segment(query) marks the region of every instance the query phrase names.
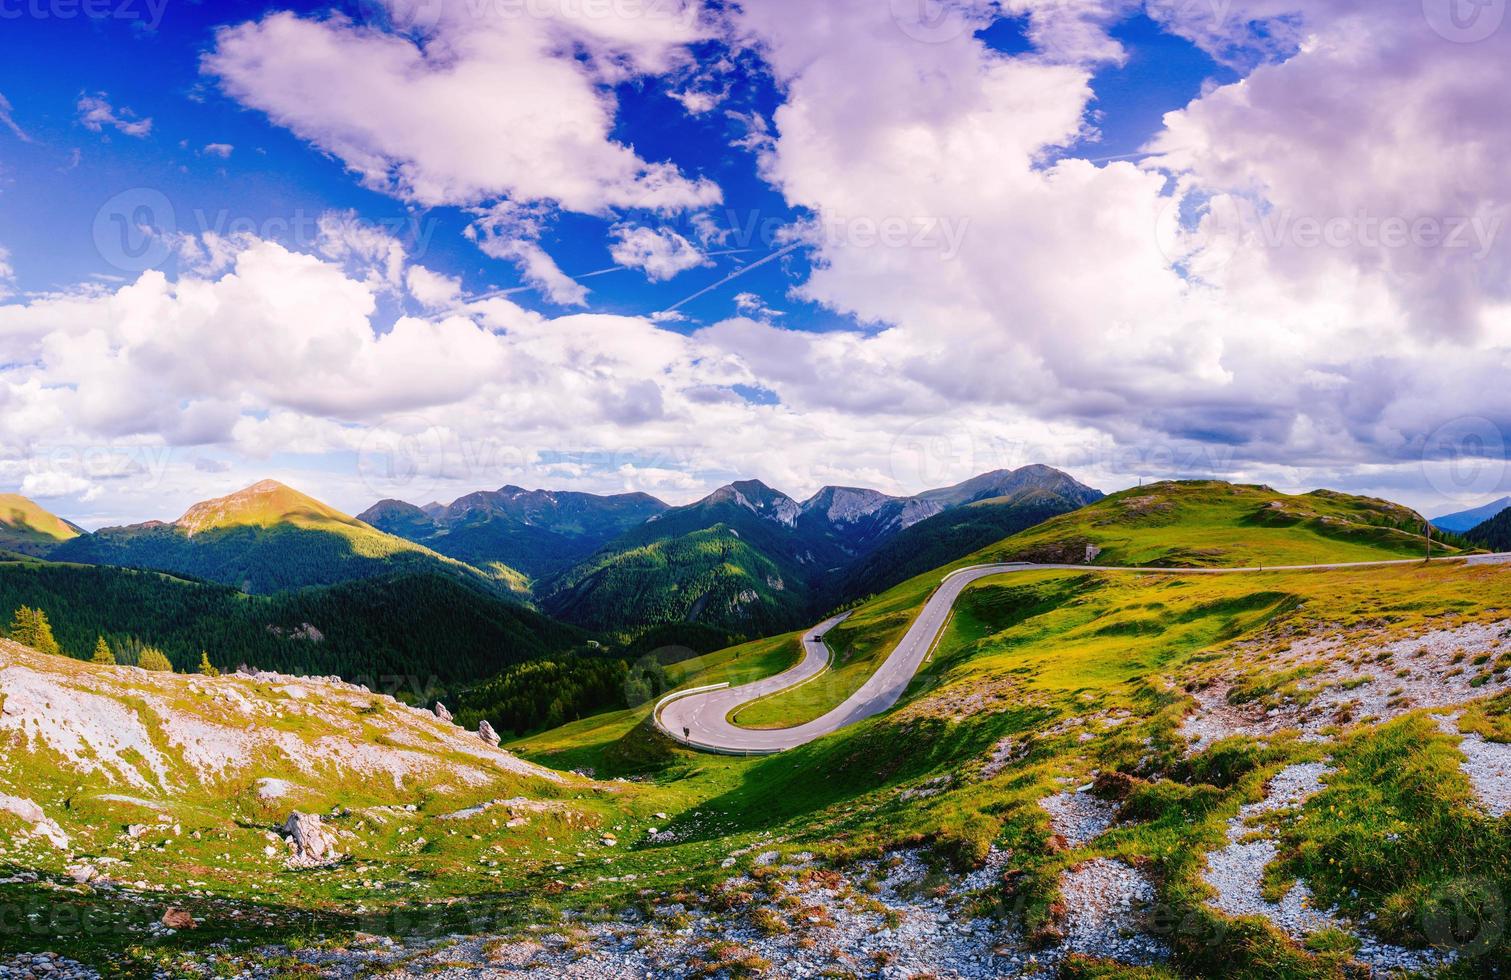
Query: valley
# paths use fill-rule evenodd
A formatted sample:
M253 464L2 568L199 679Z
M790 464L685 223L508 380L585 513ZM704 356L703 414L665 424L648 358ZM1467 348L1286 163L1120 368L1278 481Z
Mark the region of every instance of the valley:
M758 701L714 704L706 720L786 750L747 758L689 750L653 724L658 693L499 743L487 717L403 702L351 680L254 668L220 677L158 673L0 647L0 832L0 908L31 927L8 934L23 950L56 953L106 976L915 976L1267 976L1336 977L1367 969L1478 977L1511 955L1500 923L1511 867L1504 830L1511 780L1505 744L1511 699L1510 565L1472 554L1424 564L1401 508L1343 495L1284 496L1262 488L1171 482L1115 494L905 580L829 623L827 668L793 689L779 678L806 657L801 630L658 663L659 683L672 692L779 679ZM870 687L886 699L800 739L781 731L872 700ZM661 722L674 731L696 695L665 705ZM1054 567L975 565L1077 556ZM290 820L315 813L315 832Z

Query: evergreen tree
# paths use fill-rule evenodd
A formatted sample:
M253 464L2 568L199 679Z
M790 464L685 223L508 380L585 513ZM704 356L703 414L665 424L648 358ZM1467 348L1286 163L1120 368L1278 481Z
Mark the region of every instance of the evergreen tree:
M92 663L100 665L116 665L117 661L109 646L102 635L98 639L92 658Z
M54 637L50 623L44 611L23 605L15 613L9 631L10 638L16 642L46 654L59 655L61 651Z
M138 666L142 669L150 671L167 672L173 672L173 666L165 654L160 650L154 647L147 647L141 653L138 660Z
M199 674L211 677L217 677L222 674L209 660L207 651L202 651L200 663L198 669Z

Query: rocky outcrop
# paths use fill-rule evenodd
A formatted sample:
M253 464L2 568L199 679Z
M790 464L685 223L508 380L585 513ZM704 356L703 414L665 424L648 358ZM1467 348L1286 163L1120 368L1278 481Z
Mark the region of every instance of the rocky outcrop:
M433 709L436 717L443 722L448 723L453 723L453 716L443 703L437 701Z
M325 828L319 816L295 811L288 819L282 829L293 853L288 862L290 867L317 867L331 864L341 859L335 836Z
M501 744L501 738L487 720L481 720L479 727L479 737L490 746L497 747Z
M0 795L0 812L9 813L30 825L33 834L46 840L59 850L67 850L70 845L70 838L55 821L48 818L40 806L28 799L4 795Z

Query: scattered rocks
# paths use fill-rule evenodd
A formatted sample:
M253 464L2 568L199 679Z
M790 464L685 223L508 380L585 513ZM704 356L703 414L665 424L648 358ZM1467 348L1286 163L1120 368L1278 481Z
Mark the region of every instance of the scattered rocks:
M1299 682L1305 705L1288 698L1272 704L1264 699L1236 705L1227 700L1232 685L1224 681L1192 693L1198 709L1183 721L1182 731L1192 742L1189 751L1194 754L1231 735L1266 737L1284 729L1298 729L1306 739L1320 740L1323 728L1367 717L1381 723L1417 709L1447 708L1506 689L1511 683L1511 672L1484 675L1471 663L1475 657L1501 653L1509 621L1467 623L1406 638L1314 636L1295 640L1282 655L1263 664L1265 672L1273 674L1316 665L1316 671ZM1237 652L1258 647L1240 645Z
M255 791L259 799L264 802L271 802L279 800L291 794L295 788L294 784L285 780L274 778L264 778L257 780L255 786Z
M1165 942L1147 933L1147 923L1156 898L1154 886L1143 873L1121 862L1107 859L1094 859L1068 871L1062 876L1060 888L1066 911L1062 921L1064 936L1057 951L1111 959L1135 965L1149 965L1169 958L1170 950Z
M1088 786L1074 792L1064 792L1040 801L1040 805L1049 812L1054 833L1065 840L1066 844L1071 847L1083 846L1101 835L1113 825L1118 810L1117 806L1099 799L1092 795Z
M43 953L35 954L23 953L0 960L0 980L88 980L100 980L100 974L91 968L53 953Z
M1435 720L1444 733L1460 739L1459 748L1465 758L1461 768L1471 784L1482 807L1490 816L1498 819L1511 811L1511 745L1489 741L1476 733L1461 734L1456 727L1457 715L1446 718L1440 717Z
M1403 970L1416 972L1445 965L1455 958L1454 952L1416 951L1384 943L1358 930L1335 912L1317 908L1306 884L1298 882L1277 902L1268 902L1261 893L1264 870L1278 855L1274 840L1244 840L1249 833L1248 822L1264 814L1298 809L1323 787L1323 780L1332 768L1324 763L1305 763L1287 767L1271 780L1264 800L1243 806L1227 827L1229 843L1223 850L1209 854L1203 878L1216 892L1213 905L1230 916L1262 916L1297 941L1324 929L1337 929L1353 935L1360 943L1354 959L1378 970L1389 972Z
M1265 799L1243 806L1226 827L1229 843L1224 849L1208 855L1208 866L1202 878L1217 892L1213 904L1224 913L1234 916L1256 915L1265 917L1292 936L1303 936L1326 926L1329 920L1309 907L1310 892L1299 882L1279 903L1270 903L1262 896L1262 881L1265 867L1277 856L1276 844L1267 840L1243 842L1249 821L1263 814L1298 808L1321 789L1330 767L1319 762L1289 766L1271 780Z

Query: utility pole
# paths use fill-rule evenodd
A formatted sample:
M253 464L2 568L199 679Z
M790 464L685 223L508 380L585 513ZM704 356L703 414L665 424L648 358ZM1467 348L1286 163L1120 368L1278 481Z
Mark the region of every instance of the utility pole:
M1426 561L1430 563L1432 559L1432 526L1430 522L1426 522L1424 525L1426 540Z

